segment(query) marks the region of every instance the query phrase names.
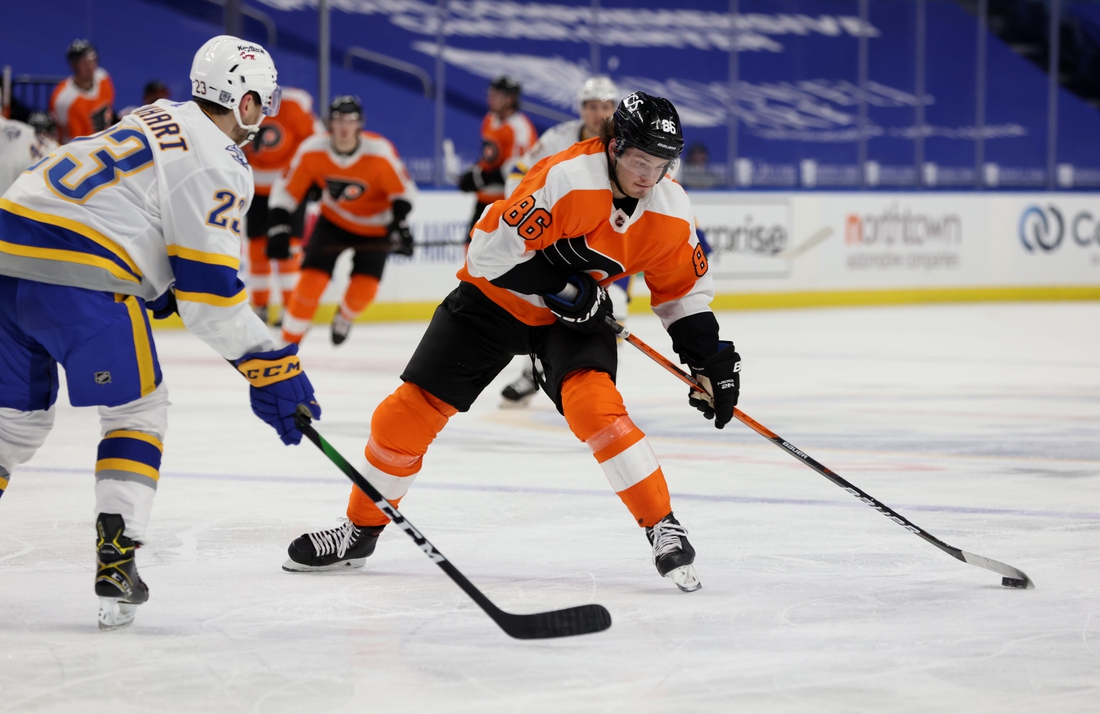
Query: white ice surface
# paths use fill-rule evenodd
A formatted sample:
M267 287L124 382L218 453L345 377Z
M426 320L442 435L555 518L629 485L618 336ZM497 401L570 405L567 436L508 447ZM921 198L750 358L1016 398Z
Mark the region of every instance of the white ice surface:
M686 405L686 388L634 348L622 346L619 382L633 419L648 433L668 478L676 514L691 534L702 591L685 595L655 574L646 542L589 454L541 395L525 412L497 409L499 389L514 377L518 363L504 372L469 413L456 416L436 441L402 510L498 607L520 614L597 602L610 609L614 625L604 633L550 641L512 641L400 532L389 528L364 570L334 574L289 574L280 570L287 544L301 532L334 525L343 512L350 484L313 445L286 448L250 411L244 381L222 360L186 332L158 333L158 347L172 400L160 488L139 566L152 594L127 631L98 633L93 591L93 469L98 432L95 410L70 408L62 393L56 428L33 461L16 472L0 503L0 712L556 712L1100 712L1100 303L1045 303L726 313L718 317L744 358L743 411L949 544L1024 569L1038 586L1028 592L1003 588L998 575L953 559L880 515L740 424L717 431ZM365 324L339 349L328 344L326 328L316 328L303 345L303 362L325 410L318 429L350 458L363 448L373 407L394 388L424 324ZM631 316L636 335L668 354L669 342L653 316Z

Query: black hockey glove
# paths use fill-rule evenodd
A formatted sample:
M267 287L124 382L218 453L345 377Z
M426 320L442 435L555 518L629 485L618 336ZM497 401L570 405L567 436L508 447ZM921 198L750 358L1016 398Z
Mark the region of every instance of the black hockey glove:
M568 276L567 281L578 289L578 293L571 302L552 294L542 294L547 306L561 324L591 334L606 328L606 318L612 315L612 305L606 290L589 274L583 272Z
M694 389L689 390L689 404L699 410L707 420L713 419L716 428L721 429L732 419L734 408L737 404L739 395L740 369L740 357L730 341L719 342L718 352L698 366L689 365L692 374L710 393L702 393Z
M414 251L414 246L413 237L407 224L403 219L390 224L388 228L388 238L390 242L390 249L392 253L405 256L412 256Z
M459 180L458 185L459 190L463 192L475 192L481 189L484 185L481 179L481 172L479 167L475 165L462 174Z
M270 215L271 225L267 233L266 257L271 260L282 260L290 258L290 240L292 231L289 212L284 209L271 209Z
M407 215L411 212L412 206L408 201L401 199L395 199L392 206L393 219L387 228L387 234L391 247L391 252L402 256L412 256L414 249L413 237L406 221Z
M164 294L152 301L147 301L145 305L147 310L151 311L154 319L166 319L179 312L173 288L169 288Z

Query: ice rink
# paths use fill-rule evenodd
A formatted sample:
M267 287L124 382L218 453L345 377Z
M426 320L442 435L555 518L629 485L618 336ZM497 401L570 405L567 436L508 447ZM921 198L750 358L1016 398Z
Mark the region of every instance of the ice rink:
M609 608L614 622L605 633L548 641L511 640L400 531L388 529L365 569L334 574L289 574L280 569L288 542L307 530L336 526L351 484L312 444L287 448L250 411L245 380L197 339L181 331L158 332L158 347L173 404L160 485L147 542L137 561L152 594L128 630L99 633L93 591L93 470L99 431L94 409L73 410L62 394L55 430L33 461L15 472L0 508L0 712L471 712L1071 712L1100 711L1100 303L1026 303L720 313L719 320L743 357L741 409L824 464L951 545L1011 564L1032 576L1036 590L1006 590L995 573L958 562L885 518L736 421L719 432L686 405L686 388L630 345L622 345L619 384L633 419L648 434L666 472L677 517L689 529L703 590L685 595L654 572L648 544L589 454L543 395L524 411L498 409L499 389L516 375L518 362L502 374L469 413L456 416L435 443L401 511L500 608L522 614L597 602ZM325 411L318 430L353 461L366 441L372 408L391 391L424 328L424 323L366 323L340 349L330 346L326 327L315 327L302 348L303 362ZM637 314L629 325L640 338L670 355L669 341L655 317Z

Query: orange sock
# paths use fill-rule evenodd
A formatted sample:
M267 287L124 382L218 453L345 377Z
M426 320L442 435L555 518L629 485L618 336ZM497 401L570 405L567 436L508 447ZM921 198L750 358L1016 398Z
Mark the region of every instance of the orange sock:
M421 467L423 457L434 438L458 410L407 381L381 403L372 416L371 435L365 449L365 455L370 467L367 478L395 506L407 491ZM360 526L375 526L387 524L390 520L357 488L353 488L349 501L347 515L351 522Z
M340 306L340 311L346 319L353 320L367 308L376 296L379 285L379 279L371 275L353 274Z
M567 375L562 386L562 402L566 419L573 433L588 444L613 488L640 526L648 527L657 523L672 510L666 482L659 464L643 432L635 426L628 416L620 395L607 373L590 370L581 370Z
M248 239L249 260L249 284L253 306L262 307L269 305L270 295L271 265L266 256L266 237L262 236Z
M329 275L322 271L310 268L302 271L299 281L288 301L287 311L283 319L282 333L283 339L289 342L298 343L304 335L311 323L321 297L330 279Z

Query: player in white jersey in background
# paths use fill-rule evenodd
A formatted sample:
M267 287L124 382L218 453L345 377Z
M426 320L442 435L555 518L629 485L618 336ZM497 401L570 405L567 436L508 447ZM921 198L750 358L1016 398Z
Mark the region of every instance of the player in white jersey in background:
M509 197L530 169L539 161L566 149L578 142L598 137L601 123L614 114L619 92L614 82L608 77L594 76L585 81L578 93L577 106L580 118L559 124L546 131L531 148L515 164L506 179L505 195ZM525 366L521 375L502 390L502 408L516 408L526 406L540 388L541 365L533 358L531 363ZM608 286L607 291L612 302L614 319L621 322L625 319L628 301L626 288L630 276Z
M0 116L0 196L4 193L27 168L57 148L57 143L47 136L38 132L30 125Z
M164 317L176 310L190 330L238 368L249 381L253 412L274 427L285 444L299 443L301 436L292 419L297 403L306 402L319 414L310 383L301 370L294 344L281 349L248 305L244 286L238 277L241 249L240 223L253 195L252 173L240 148L258 129L263 116L278 112L279 94L275 65L263 47L228 36L218 36L201 46L191 68L192 102L163 101L137 109L110 130L69 143L25 172L0 200L0 494L15 467L31 458L52 428L58 385L57 363L64 367L71 404L98 407L102 431L96 463L97 567L94 589L100 600L100 629L113 629L131 623L135 607L148 599L148 589L136 569L135 552L144 538L159 474L169 404L145 307Z

